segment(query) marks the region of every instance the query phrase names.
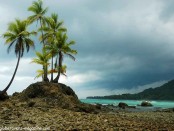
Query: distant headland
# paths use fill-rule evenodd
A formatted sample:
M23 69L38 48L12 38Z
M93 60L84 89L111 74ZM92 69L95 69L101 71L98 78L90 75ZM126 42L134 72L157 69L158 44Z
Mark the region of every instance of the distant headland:
M128 94L130 93L120 95L116 95L104 96L99 96L87 97L87 99L121 99L126 100L124 99L135 100L165 100L174 101L174 80L172 80L159 87L154 88L150 88L143 91L139 93L133 94Z

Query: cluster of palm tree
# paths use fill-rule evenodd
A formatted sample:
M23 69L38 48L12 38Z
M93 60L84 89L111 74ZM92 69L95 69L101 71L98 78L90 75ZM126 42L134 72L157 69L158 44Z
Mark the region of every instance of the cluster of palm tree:
M75 58L73 55L77 54L76 50L71 49L71 46L75 44L75 42L73 41L68 41L67 30L63 25L63 21L59 21L58 16L57 14L53 13L51 16L47 17L45 16L48 10L48 8L43 8L43 4L42 0L37 0L39 1L34 1L30 7L29 6L28 11L32 12L33 14L34 15L30 16L25 20L16 19L15 21L10 23L7 32L3 34L3 36L6 40L6 44L8 44L9 45L7 51L9 52L12 47L14 47L15 51L15 53L18 58L17 64L13 75L9 83L6 88L2 91L0 91L0 100L3 96L3 94L5 94L9 88L13 81L19 65L20 59L23 55L25 50L29 51L30 47L34 47L34 42L31 38L32 35L35 35L40 34L39 39L40 43L42 43L42 48L41 52L36 52L36 56L38 56L31 61L33 62L42 65L42 69L37 71L38 74L37 74L36 78L41 77L42 77L42 81L48 82L48 81L56 83L58 83L60 76L60 74L66 75L66 65L63 65L63 59L65 55L66 55L75 60ZM40 24L40 25L37 30L38 31L28 31L28 27L34 23ZM48 74L51 74L51 80L48 79ZM57 74L55 78L52 77L55 72ZM50 64L51 65L51 69L49 69Z

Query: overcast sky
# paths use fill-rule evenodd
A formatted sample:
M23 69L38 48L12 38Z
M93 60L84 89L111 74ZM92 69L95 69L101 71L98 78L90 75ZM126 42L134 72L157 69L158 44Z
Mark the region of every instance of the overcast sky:
M56 0L44 0L44 6L49 8L48 16L52 13L57 13L60 20L64 20L64 24L68 31L69 40L75 40L77 44L71 48L78 50L75 62L68 58L65 58L64 63L68 66L67 73L68 77L61 77L61 82L62 82L72 87L80 98L85 98L86 96L101 95L106 95L137 92L150 87L156 87L174 78L174 7L173 9L174 1L172 0L92 0L64 0L60 1ZM24 19L33 13L27 12L27 8L31 5L33 0L23 1L25 0L0 0L0 34L3 34L7 29L8 23L12 21L16 18ZM36 70L42 68L41 66L30 63L32 58L35 57L35 50L30 50L30 53L26 53L22 59L14 81L8 92L10 94L16 91L21 91L31 84L42 79L34 79L36 75ZM0 90L4 89L10 80L15 68L17 60L12 49L9 55L7 53L7 45L4 45L4 40L1 36L0 41ZM38 51L41 46L35 37L36 50ZM31 29L35 29L37 28L34 24Z

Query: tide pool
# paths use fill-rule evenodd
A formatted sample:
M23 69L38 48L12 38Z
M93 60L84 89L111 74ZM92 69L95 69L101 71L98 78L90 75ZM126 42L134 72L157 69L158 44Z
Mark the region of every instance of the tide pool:
M140 105L143 100L116 100L100 99L80 99L80 101L85 103L92 104L96 104L96 103L104 105L113 104L115 106L116 106L121 102L127 103L129 106L135 106ZM153 107L158 108L164 108L162 109L169 108L174 108L174 101L152 101L154 100L150 101L151 104L152 102Z

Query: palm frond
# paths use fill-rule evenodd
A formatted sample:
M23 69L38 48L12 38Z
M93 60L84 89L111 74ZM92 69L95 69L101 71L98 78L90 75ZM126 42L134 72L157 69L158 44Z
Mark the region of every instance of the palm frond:
M44 18L45 20L44 16L48 10L47 6L46 8L43 8L43 4L42 0L37 0L39 1L34 1L30 7L29 6L28 11L30 11L34 13L35 14L29 17L28 18L32 24L35 20L36 21L41 20L43 24L44 22Z
M61 32L66 32L68 30L64 27L61 27L57 30Z
M41 64L39 65L44 65L44 62L40 60L37 58L33 58L31 62L32 63Z
M72 55L68 53L66 53L67 56L71 58L71 59L75 61L75 57Z
M39 59L43 59L43 55L39 52L36 51L36 55Z
M34 46L34 42L30 39L29 38L25 38L25 40L27 52L29 51L30 47L34 47L32 48L36 47Z
M35 78L35 79L41 77L44 73L44 71L42 70L37 70L36 72L37 74Z
M48 7L47 7L42 11L42 15L46 14L47 10L48 12Z
M12 46L16 40L17 39L13 40L10 44L7 49L7 53L9 53Z
M76 44L75 43L75 41L71 41L66 45L69 46Z

